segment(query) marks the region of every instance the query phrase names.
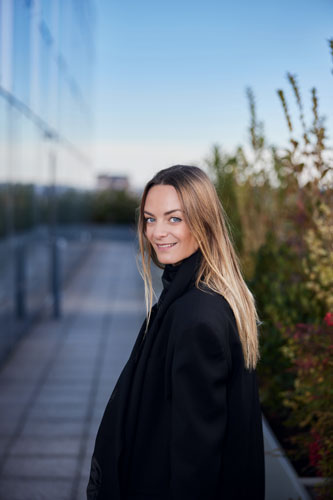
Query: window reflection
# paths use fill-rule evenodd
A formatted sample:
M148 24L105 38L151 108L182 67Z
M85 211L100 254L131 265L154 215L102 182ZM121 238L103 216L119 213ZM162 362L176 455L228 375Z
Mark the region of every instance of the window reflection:
M84 215L81 201L92 181L93 175L87 139L91 134L91 66L94 42L93 14L95 6L93 0L54 2L47 0L16 0L0 3L0 284L0 318L1 330L0 363L34 315L38 313L45 300L52 300L52 274L57 266L58 278L62 281L87 249L87 243L77 237Z

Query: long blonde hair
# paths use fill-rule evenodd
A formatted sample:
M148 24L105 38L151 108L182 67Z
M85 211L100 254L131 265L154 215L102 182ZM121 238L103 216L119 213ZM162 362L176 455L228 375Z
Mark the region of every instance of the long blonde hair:
M200 289L200 283L204 283L209 289L221 295L227 300L233 311L236 320L246 367L251 370L255 368L259 358L258 335L257 327L259 320L255 305L255 301L241 274L239 260L234 249L227 225L227 218L214 186L207 175L199 167L176 165L158 172L147 184L143 192L139 209L138 220L138 238L141 257L141 273L145 286L145 297L147 312L147 329L149 322L154 293L152 285L151 272L151 259L160 269L165 267L158 260L154 249L145 235L145 228L144 209L148 191L155 185L170 185L175 188L182 204L185 220L197 242L203 256L201 264L196 277L196 286Z

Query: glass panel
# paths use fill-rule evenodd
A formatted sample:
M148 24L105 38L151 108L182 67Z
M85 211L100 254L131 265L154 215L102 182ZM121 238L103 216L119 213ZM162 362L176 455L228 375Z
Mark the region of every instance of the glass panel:
M82 222L86 221L89 196L85 190L93 184L93 172L87 161L88 148L83 145L91 135L91 119L89 113L91 90L91 58L93 41L92 16L94 1L13 0L12 2L0 2L0 84L4 90L0 94L0 328L0 362L27 326L32 317L52 298L50 277L56 268L52 259L52 249L56 248L59 261L60 282L64 283L89 247L86 229L82 230Z

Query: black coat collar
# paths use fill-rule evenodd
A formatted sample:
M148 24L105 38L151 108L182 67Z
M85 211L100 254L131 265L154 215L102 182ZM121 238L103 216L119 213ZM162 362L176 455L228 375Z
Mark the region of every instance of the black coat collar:
M202 256L200 249L199 249L180 263L176 272L166 270L167 265L163 273L162 279L168 275L169 279L168 278L169 283L164 288L157 303L153 305L151 312L150 320L147 333L145 332L146 328L146 319L142 326L132 351L130 358L136 362L140 354L144 342L146 342L146 337L154 337L152 330L156 330L160 322L170 305L188 289L194 285L199 267L201 262Z
M171 303L185 292L187 288L193 286L201 262L202 254L199 249L176 266L166 264L162 277L164 288L158 301L156 309L158 309L158 316L162 316Z

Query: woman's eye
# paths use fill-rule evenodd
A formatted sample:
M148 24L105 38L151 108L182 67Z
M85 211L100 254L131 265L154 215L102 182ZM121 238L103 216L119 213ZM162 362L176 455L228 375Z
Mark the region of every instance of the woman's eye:
M171 217L170 220L172 222L179 222L182 220L180 218L173 216L175 217Z
M145 219L146 224L147 223L150 223L155 220L154 219L153 217L148 217L146 218Z

